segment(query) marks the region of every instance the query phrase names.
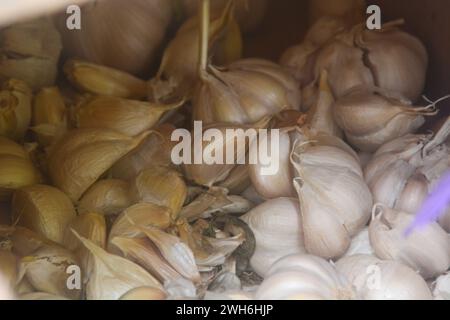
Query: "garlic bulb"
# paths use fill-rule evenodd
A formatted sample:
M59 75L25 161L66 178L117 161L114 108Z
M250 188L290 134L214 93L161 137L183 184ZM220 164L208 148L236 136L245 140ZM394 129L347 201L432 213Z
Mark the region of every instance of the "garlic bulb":
M0 37L2 40L0 51L2 54L0 58L0 78L15 78L26 82L34 90L53 85L57 76L57 67L59 58L62 48L61 38L50 18L44 18L15 24L6 28L0 32Z
M20 145L4 137L0 136L0 202L9 199L14 190L23 187L33 185L41 181L41 176L33 164L24 148Z
M63 97L58 87L48 87L40 90L34 99L33 112L33 125L32 130L36 133L39 144L43 146L51 145L54 142L67 131L68 127L67 111Z
M20 80L11 79L2 83L1 82L0 91L0 135L14 140L18 141L23 139L27 131L31 121L31 107L32 91L26 83Z
M130 183L130 198L136 202L148 202L167 207L172 211L171 216L175 221L185 201L187 193L187 187L181 175L176 171L160 166L155 166L143 171L134 178Z
M373 256L361 254L345 257L339 260L336 265L337 270L351 282L360 298L364 300L431 300L431 293L424 279L412 269L396 261L383 261Z
M76 257L71 252L59 247L44 247L35 251L31 256L27 256L21 259L20 263L19 272L21 278L25 276L31 284L36 290L59 296L66 297L72 299L79 299L81 295L81 290L77 289L69 289L68 284L70 273L67 272L67 269L72 266L78 266L78 262Z
M91 185L95 183L115 162L135 148L148 136L149 132L145 132L135 137L129 137L111 130L105 129L86 129L72 130L65 135L54 145L50 151L49 160L49 173L53 183L68 195L72 201L77 201Z
M303 241L302 227L300 221L300 209L297 200L286 198L277 198L279 199L270 200L258 206L240 218L247 224L254 234L256 241L256 249L250 261L252 267L260 276L265 276L271 265L277 260L285 256L292 254L305 252Z
M199 60L200 37L199 32L199 19L197 16L185 22L180 28L174 38L168 45L165 50L159 70L155 78L150 81L150 94L151 100L160 101L170 100L170 98L187 98L191 96L198 76L197 67ZM239 27L233 17L232 10L232 4L230 1L218 17L211 19L211 24L210 32L205 33L211 41L210 46L214 53L216 63L224 64L239 59L241 55L242 45L242 41ZM208 16L206 21L210 21Z
M357 235L352 238L351 243L349 248L345 254L344 257L362 254L369 255L374 255L374 252L371 246L369 236L369 228L367 227L360 231Z
M274 63L260 59L244 59L233 63L225 68L218 68L211 66L203 73L201 83L194 94L193 103L193 119L202 121L207 124L219 122L238 124L249 124L259 121L266 116L270 116L286 109L300 109L301 97L297 81L283 69Z
M14 223L28 228L49 239L55 242L62 244L66 232L66 228L71 221L76 217L75 209L70 199L62 192L56 188L44 185L36 185L17 189L13 196L12 203L12 219Z
M116 215L132 205L133 203L129 194L129 184L123 180L115 179L106 179L104 180L100 180L91 186L82 197L78 203L77 209L80 214L84 213L95 212L107 215Z
M354 299L356 296L347 280L329 263L323 259L315 256L309 255L298 254L288 256L281 259L274 263L267 273L266 278L257 290L254 297L259 300L345 300Z
M293 150L292 161L296 171L296 177L294 181L294 185L297 191L300 203L300 213L304 236L304 242L307 252L327 259L338 258L348 250L352 239L368 222L372 205L372 197L368 188L364 181L362 171L356 154L345 151L346 144L336 137L319 135L309 140L304 138L297 143Z
M76 126L80 128L102 128L111 129L126 135L134 136L152 128L161 118L166 113L176 109L181 106L184 102L165 105L133 100L127 100L115 97L100 96L89 100L77 108L75 112Z
M143 268L132 262L116 255L110 254L87 239L76 234L85 247L88 249L92 256L88 262L88 267L86 271L89 275L89 279L86 288L86 298L89 300L116 300L132 289L145 286L153 287L158 289L162 289L161 285L153 276L146 272Z
M0 247L0 273L3 277L3 279L6 283L7 286L12 290L16 285L18 273L17 270L17 259L15 255L11 251L4 249Z
M450 273L445 273L447 274L442 275L435 280L433 291L433 296L435 300L450 300Z
M448 136L448 129L450 125L450 121L447 120L442 128L434 134L416 135L406 135L383 145L374 155L372 159L365 168L365 179L371 190L374 197L374 202L383 204L391 208L414 214L419 211L424 200L432 190L435 184L449 168L448 156L450 151L445 142Z
M241 27L244 32L252 32L256 30L261 23L267 11L268 5L269 0L244 0L242 1L237 1L233 4L235 5L234 12L237 21ZM202 0L182 0L182 6L186 14L190 16L197 14L199 6ZM213 13L221 11L226 5L229 2L225 0L216 0L211 2L211 9Z
M370 152L375 151L383 144L409 133L413 132L423 125L425 120L423 116L427 116L436 114L434 104L426 107L412 107L410 102L397 99L390 93L378 88L357 87L353 89L336 101L334 108L336 122L344 131L349 142L354 146L361 150Z
M168 297L167 296L165 292L157 288L151 287L138 287L140 288L136 288L132 289L126 293L121 297L120 296L120 300L131 300L135 301L140 300L164 300Z
M111 173L114 178L117 178L127 180L133 179L138 173L154 166L164 166L169 167L173 166L171 158L171 153L175 143L171 141L171 135L175 127L169 124L163 124L163 125L156 127L152 133L134 150L114 164L114 165L111 169Z
M447 271L450 266L450 239L447 233L436 223L432 223L421 229L415 231L409 236L405 235L405 232L414 219L414 216L388 208L382 205L376 205L373 210L373 217L369 229L370 242L377 256L382 259L400 261L418 271L426 280L437 276Z
M354 24L363 21L364 17L365 6L365 2L362 0L309 0L309 19L310 23L314 22L321 17L325 16L340 17Z
M172 1L162 0L134 0L124 7L121 0L111 0L104 2L97 2L85 5L82 9L81 30L69 30L66 26L66 15L61 15L59 27L63 37L64 46L69 56L75 56L96 63L105 65L135 74L141 74L148 71L157 56L158 52L163 41L172 16Z
M68 60L64 66L64 72L69 81L80 90L94 94L129 99L137 99L144 98L147 93L147 85L144 81L124 72L115 69L78 60Z

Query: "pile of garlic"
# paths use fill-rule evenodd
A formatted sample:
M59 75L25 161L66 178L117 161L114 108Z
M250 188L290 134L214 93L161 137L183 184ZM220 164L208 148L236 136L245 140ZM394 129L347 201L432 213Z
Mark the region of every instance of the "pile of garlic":
M62 41L56 28L45 19L0 30L7 41L0 46L0 277L17 299L46 300L281 299L315 300L382 299L450 299L449 279L450 259L450 211L438 221L405 235L421 205L450 166L450 119L438 130L429 134L415 134L429 116L435 115L437 101L415 107L424 88L428 55L421 41L401 30L399 22L388 23L379 31L365 30L360 23L363 13L361 0L318 0L310 3L310 28L303 43L287 50L279 63L255 58L242 59L243 34L254 32L270 5L270 1L150 0L133 0L123 13L115 1L84 7L86 30L75 35L60 29L67 58L55 78ZM228 129L279 129L279 153L270 155L277 158L280 168L276 175L264 176L264 164L173 164L171 155L176 143L170 138L176 128L193 131L193 120L224 134ZM10 63L26 63L28 59L16 59L15 37L27 40L38 28L35 50L50 40L49 52L29 53L34 69L9 68ZM185 17L172 39L165 39L176 7ZM203 148L235 148L237 137L226 140L203 141ZM159 50L164 51L157 71L148 82L138 77L149 69ZM117 31L111 41L112 49L100 45L112 20ZM255 136L246 143L241 156L249 156L261 137ZM258 142L273 142L268 134ZM102 24L95 29L93 20Z

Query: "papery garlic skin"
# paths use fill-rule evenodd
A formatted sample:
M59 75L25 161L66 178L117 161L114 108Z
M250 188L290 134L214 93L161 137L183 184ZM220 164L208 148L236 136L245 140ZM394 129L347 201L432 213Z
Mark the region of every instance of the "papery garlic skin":
M253 232L256 240L256 249L250 261L252 267L260 276L265 276L270 266L277 260L288 255L298 253L305 253L302 234L302 228L300 220L300 210L298 202L294 199L284 198L278 198L266 202L253 209L241 218L250 228Z
M423 228L414 231L409 235L404 234L414 220L414 216L388 208L382 205L376 205L374 208L373 218L369 228L370 242L377 256L382 259L399 261L418 271L426 280L437 276L447 271L450 266L450 238L446 232L436 223L429 224Z
M383 261L371 255L358 254L342 258L336 264L337 270L351 282L360 298L364 300L431 300L431 293L424 279L412 269L396 261Z
M329 136L323 136L320 143L320 136L307 140L303 143L299 142L293 150L292 162L296 170L296 177L293 183L297 191L301 209L300 213L304 236L304 242L307 252L328 259L338 258L346 253L351 243L351 238L359 232L366 224L370 217L370 210L372 206L372 196L363 179L362 171L355 153L349 153L336 146L345 145L340 139ZM314 142L317 138L319 142Z
M374 252L371 246L369 236L369 228L367 227L362 230L355 236L352 238L350 247L349 248L345 254L344 257L362 254L370 255L374 255Z
M343 300L354 299L356 296L347 280L329 263L323 259L312 255L297 254L284 257L273 264L268 271L265 279L255 293L255 299L262 300Z

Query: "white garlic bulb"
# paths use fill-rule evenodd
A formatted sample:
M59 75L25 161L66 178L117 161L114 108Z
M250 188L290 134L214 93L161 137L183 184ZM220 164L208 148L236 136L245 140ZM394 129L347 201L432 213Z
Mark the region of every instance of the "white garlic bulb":
M255 294L255 298L261 300L346 300L355 298L355 295L350 285L344 277L329 263L323 259L315 256L309 255L297 254L285 257L274 263L267 273L265 280L257 290Z
M431 293L424 279L412 269L396 261L383 261L371 255L352 255L354 256L345 257L339 260L336 265L337 270L351 282L360 298L366 300L431 300Z
M368 222L372 205L372 197L368 188L364 181L361 168L356 153L346 151L348 147L342 140L332 136L318 135L309 140L299 141L293 150L292 160L297 176L294 182L298 195L301 209L300 213L304 236L304 241L307 252L327 259L338 258L348 250L352 239Z
M286 198L277 198L279 199L270 200L253 209L241 218L249 227L253 231L256 242L256 249L250 261L251 266L259 275L264 276L271 265L278 259L291 254L305 252L303 244L303 240L300 221L299 205L297 200Z
M415 216L388 208L382 205L376 205L373 210L373 217L369 229L370 242L377 256L382 259L399 261L418 271L426 280L437 276L447 271L450 267L450 239L447 233L436 223L429 224L421 229L415 230L409 236L405 234L407 229L413 222Z

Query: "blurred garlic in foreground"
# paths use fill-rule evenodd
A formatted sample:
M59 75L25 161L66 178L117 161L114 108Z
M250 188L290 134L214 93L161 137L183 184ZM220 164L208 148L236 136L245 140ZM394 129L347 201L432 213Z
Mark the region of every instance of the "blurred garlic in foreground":
M396 261L384 261L380 260L374 256L361 254L345 257L339 260L336 265L337 270L351 282L360 298L364 300L431 300L431 293L424 279L412 269L401 263Z
M285 257L279 260L273 264L267 273L265 279L254 295L257 300L346 300L355 299L356 295L344 276L339 273L330 263L323 259L315 256L298 254Z
M415 216L388 208L382 205L376 205L373 210L373 214L372 221L369 228L369 234L372 247L379 258L389 260L396 260L405 264L418 271L426 279L430 279L440 275L447 271L450 266L450 238L446 232L436 223L429 224L423 228L414 231L409 235L404 234L411 224Z

